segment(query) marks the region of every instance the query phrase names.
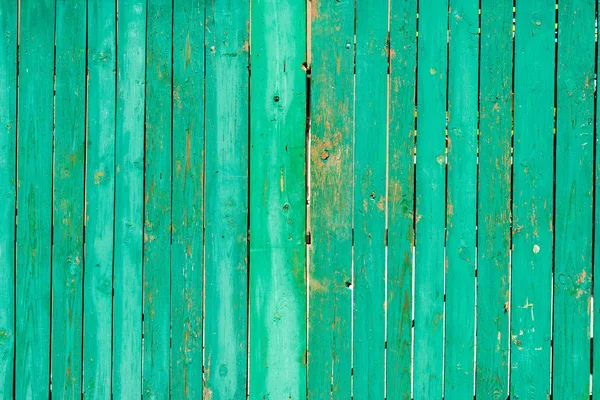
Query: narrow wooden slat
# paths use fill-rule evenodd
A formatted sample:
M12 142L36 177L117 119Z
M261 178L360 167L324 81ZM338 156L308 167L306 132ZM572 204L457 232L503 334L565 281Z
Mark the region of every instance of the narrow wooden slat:
M116 14L115 3L101 0L88 0L88 94L87 135L86 212L85 231L86 235L84 293L84 397L90 399L109 399L111 394L112 317L113 262L115 174L116 55Z
M448 12L448 0L437 0L432 2L419 1L419 14L417 110L416 217L415 294L414 397L431 399L442 397L444 306L444 253L446 158L446 87Z
M550 348L551 326L553 185L554 141L554 81L555 41L554 36L555 14L555 1L536 1L520 3L516 9L514 89L515 93L514 125L512 275L511 322L511 397L522 398L548 398L550 394Z
M248 90L249 34L248 29L250 4L248 0L226 3L213 0L207 5L206 50L206 112L206 219L205 362L205 396L214 399L230 399L245 398L247 378L247 295L248 272L247 253L248 215Z
M349 399L351 394L351 383L352 249L352 186L354 91L354 6L352 2L341 3L332 0L312 3L311 108L311 143L310 154L311 176L310 222L311 230L310 260L308 388L308 396L312 399Z
M144 340L143 355L143 395L150 397L168 398L170 391L170 293L171 278L170 263L171 222L172 142L172 20L172 0L149 0L147 9L146 80L146 114L144 204L143 297L144 322L143 327Z
M17 146L18 162L18 211L16 270L16 359L15 374L16 378L15 397L20 398L48 398L50 378L50 327L52 196L53 100L54 36L55 5L53 0L34 1L20 4L19 94L18 99L18 142Z
M83 238L85 123L86 83L86 0L56 3L56 64L54 154L53 254L52 277L52 395L58 398L78 398L82 392L83 310ZM44 209L39 205L38 210Z
M15 239L16 175L17 103L17 25L18 19L17 0L5 1L0 4L0 31L5 36L0 49L0 155L0 220L0 276L4 277L0 281L0 399L12 399L14 395L13 378L14 378L15 314L14 288L15 282Z
M140 398L142 381L142 274L144 151L145 60L146 38L146 0L119 0L117 63L117 112L116 137L115 227L114 304L113 359L113 394L115 398Z
M305 208L306 204L305 181L306 78L303 67L306 51L306 11L304 2L280 2L276 0L253 0L251 4L252 16L251 26L252 36L250 126L250 246L250 379L250 399L277 398L301 399L306 397L306 299L305 256Z
M204 133L204 3L193 0L174 2L173 49L173 187L172 199L173 203L172 278L172 359L171 396L178 399L194 399L202 397L202 359L203 253L203 215Z
M385 220L386 194L386 143L388 44L388 1L375 0L357 3L356 14L356 99L354 174L354 221L355 231L354 240L354 337L353 354L354 376L353 393L356 398L384 398L385 304Z
M594 218L593 277L600 277L600 156L600 144L598 140L598 134L600 126L600 114L597 113L600 111L600 97L596 95L596 138L595 149L596 153L595 162L594 203ZM592 398L596 399L600 399L600 306L599 302L600 292L600 278L594 278L593 283L593 292L594 296L593 311L593 327L592 358L593 362L592 369ZM596 73L600 60L600 52L596 61ZM596 3L597 11L600 4Z
M476 394L477 398L505 399L508 394L508 363L509 341L508 335L509 299L511 166L512 93L512 67L513 45L512 30L513 0L492 1L482 0L481 9L480 100L479 178L478 211L478 243L477 339Z
M416 10L417 2L413 0L392 0L390 4L390 64L389 135L388 222L387 323L387 400L411 399L412 369L411 353L412 347L412 315L413 293L412 289L414 232L414 158L416 66L417 45L416 38Z
M473 397L474 368L475 316L475 290L477 187L477 147L478 99L479 7L477 2L466 0L451 0L449 17L450 33L448 87L448 159L446 221L447 233L446 256L447 267L446 282L446 317L444 395L446 399L465 399Z
M595 54L594 29L595 0L560 0L558 15L557 96L555 231L554 312L553 335L553 399L587 398L590 392L590 323L592 235L592 202L594 142L594 82Z

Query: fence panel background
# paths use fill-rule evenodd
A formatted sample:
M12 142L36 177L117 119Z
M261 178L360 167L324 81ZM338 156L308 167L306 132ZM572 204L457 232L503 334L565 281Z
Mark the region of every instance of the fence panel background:
M0 3L0 307L0 398L351 399L584 398L600 396L600 347L592 343L600 333L600 307L595 297L599 255L600 165L598 154L598 3L593 0L472 1L458 0L314 0L310 1L122 0L7 0Z

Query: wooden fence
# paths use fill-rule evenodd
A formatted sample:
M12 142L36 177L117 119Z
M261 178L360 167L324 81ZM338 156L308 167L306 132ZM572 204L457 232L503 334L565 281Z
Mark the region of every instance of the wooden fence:
M173 399L473 399L600 399L600 345L592 346L594 334L600 336L600 306L594 306L594 270L600 269L600 158L597 149L597 3L590 0L311 0L2 0L0 10L0 398Z

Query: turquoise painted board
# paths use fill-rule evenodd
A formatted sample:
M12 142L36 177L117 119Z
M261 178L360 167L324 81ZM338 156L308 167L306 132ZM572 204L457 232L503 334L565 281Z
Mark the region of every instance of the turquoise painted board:
M594 302L592 311L594 320L593 327L594 336L592 350L592 360L600 360L600 345L597 344L600 340L600 304ZM594 205L594 211L596 216L600 216L600 158L598 158L600 142L596 138L595 146L596 156L595 160ZM593 255L594 259L593 266L593 276L600 276L600 218L596 217L594 220L594 240ZM597 399L600 398L600 362L594 362L592 366L592 375L593 379L592 386L592 396ZM596 95L596 118L595 125L597 134L600 122L597 112L600 106L599 104L600 98ZM593 284L593 293L600 293L600 279L594 279ZM595 63L598 65L598 58Z
M390 4L390 64L389 83L388 194L388 238L387 271L387 348L386 371L386 397L390 400L411 398L412 375L412 316L413 294L412 281L413 271L414 221L414 187L415 105L417 40L416 33L416 2L412 0L393 0Z
M251 34L250 125L250 192L250 246L249 379L249 399L302 399L306 397L306 274L305 257L306 191L305 186L306 74L302 64L306 62L306 23L304 2L280 2L276 0L251 0Z
M22 3L19 12L20 20L18 116L17 127L17 194L18 224L16 230L16 308L15 388L14 397L19 398L48 398L50 387L50 353L51 265L53 154L53 115L54 35L55 5L53 0Z
M140 398L142 382L142 270L144 175L144 130L146 27L146 0L120 0L119 5L117 63L116 167L115 184L115 242L114 285L113 364L113 397L118 398Z
M555 45L554 32L555 18L554 1L533 1L521 4L517 9L515 33L514 112L514 128L512 266L511 331L511 364L510 375L511 395L520 398L550 398L550 361L552 270L553 166L554 160L554 91Z
M4 155L0 159L0 274L3 278L0 282L0 399L12 399L14 395L13 379L14 375L15 333L15 246L16 176L17 112L17 32L18 15L17 10L17 0L1 2L0 7L0 30L4 35L3 44L0 48L0 154Z
M86 239L85 255L84 298L84 378L83 387L85 399L102 399L111 398L112 370L113 279L115 192L115 129L116 107L116 25L115 3L98 0L88 0L88 52L87 56L88 76L87 122L86 183L85 235Z
M475 341L475 288L477 195L478 97L479 13L478 4L472 1L451 0L449 20L450 29L448 88L448 147L446 223L447 238L446 247L446 316L444 379L444 399L464 399L473 397Z
M190 0L173 3L173 141L172 222L173 228L172 249L172 286L171 293L172 325L171 396L180 399L194 399L202 397L202 359L203 255L203 248L204 132L204 21L205 11L203 2Z
M357 2L356 13L356 77L355 102L356 108L355 123L354 186L354 298L353 367L353 395L357 398L384 398L385 346L385 284L386 184L386 150L388 45L387 21L388 17L388 2L384 0Z
M310 289L308 331L308 397L316 399L347 399L351 397L352 322L352 218L354 75L354 3L329 1L311 3L312 52L311 57L311 120L310 169L311 177L310 211L309 284Z
M248 224L248 146L249 30L250 4L248 0L230 3L212 1L207 5L206 48L206 243L205 330L205 394L208 399L237 399L246 397L247 375L248 250L247 246Z
M83 236L85 127L86 85L86 1L80 0L68 2L59 1L56 5L55 91L54 154L53 184L54 194L53 220L52 289L52 353L51 358L52 396L59 398L79 398L82 391L83 311Z
M165 0L149 0L147 9L146 76L146 103L144 213L143 282L143 310L144 314L143 333L144 340L143 353L143 395L152 398L168 398L170 393L170 375L171 265L171 234L172 132L172 2Z
M444 256L445 234L446 136L446 102L448 15L448 0L437 0L433 2L419 2L419 15L417 105L416 184L416 229L414 331L414 398L432 399L442 397L444 307L444 283L445 263Z
M480 114L478 216L477 304L476 397L505 400L508 394L509 354L509 303L511 196L512 64L513 42L512 34L513 1L496 2L483 0L481 7L480 82Z
M557 92L556 135L556 168L554 282L553 373L552 391L554 399L587 398L590 392L590 314L592 275L592 233L593 187L594 83L595 54L594 39L594 18L595 0L564 0L559 3L558 16Z

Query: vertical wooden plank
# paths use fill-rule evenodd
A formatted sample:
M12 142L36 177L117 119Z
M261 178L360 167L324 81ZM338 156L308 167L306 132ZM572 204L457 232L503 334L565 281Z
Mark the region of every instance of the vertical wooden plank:
M82 0L68 2L59 0L56 5L56 81L55 104L54 203L52 287L52 395L58 398L75 398L80 396L82 391L83 311L82 287L83 271L84 164L85 134L86 75L86 2Z
M441 398L442 394L444 309L444 275L446 156L446 89L448 14L448 0L437 0L433 2L419 1L419 14L417 110L416 216L415 295L414 394L415 398Z
M116 137L115 226L114 299L113 362L113 397L118 398L140 398L142 382L142 255L143 235L144 129L146 26L146 0L119 0L117 63L117 114Z
M556 171L555 222L556 226L555 257L553 347L553 399L587 398L590 392L590 316L592 220L593 152L594 83L595 53L594 33L595 0L560 0L558 17L557 98Z
M306 81L304 66L306 51L306 5L304 1L282 2L275 0L251 0L252 15L251 28L252 33L250 127L250 299L250 399L277 398L301 399L306 397L306 305L305 250L305 216L306 212L305 173Z
M172 358L171 395L179 399L194 399L202 397L202 352L203 234L204 114L204 28L205 10L203 2L196 0L174 2L173 51L173 170L172 216L173 220L172 261Z
M512 69L513 41L512 32L513 0L494 1L482 0L481 7L480 100L479 178L478 211L478 246L477 337L476 396L483 398L505 399L508 394L508 363L509 341L508 335L509 299L511 166L512 92Z
M511 397L522 398L550 398L550 347L551 327L552 249L554 130L555 1L537 1L518 3L516 11L515 46L514 99L515 104L514 115L513 210L511 324Z
M16 168L17 94L17 25L18 19L17 0L5 1L0 4L0 31L4 38L0 47L0 154L4 155L0 159L0 274L3 278L0 282L0 399L12 399L14 395L13 380L14 375L15 317L14 285L15 281L15 246Z
M412 289L414 232L414 186L415 106L417 37L416 39L417 2L413 0L392 0L390 4L390 66L389 133L388 210L387 335L387 400L411 399L412 371L411 351L412 347L412 313L413 293Z
M111 394L112 319L113 259L115 179L116 56L116 3L102 0L88 0L88 85L86 201L86 231L84 295L84 397L89 399L108 398Z
M18 179L18 224L17 228L16 313L16 380L15 397L20 398L48 398L50 375L50 328L52 193L53 102L54 40L55 5L53 0L43 0L35 2L23 2L20 6L19 94L18 99Z
M478 74L479 34L479 6L477 2L465 0L451 0L449 20L450 33L448 85L448 154L446 223L447 233L446 256L446 317L444 393L446 399L464 399L473 397L475 326L475 290L477 183Z
M600 127L600 97L596 95L596 117L595 126L596 130L595 143L595 163L594 202L594 221L593 274L593 286L592 291L594 300L593 307L593 324L592 328L594 337L592 343L592 358L593 362L592 369L592 375L593 379L592 386L592 398L600 399L600 306L599 302L600 290L600 263L600 156L600 143L598 135ZM596 74L600 63L600 54L598 52L596 62ZM596 5L596 11L600 6L600 1ZM596 40L598 33L596 30Z
M308 387L308 396L312 399L347 399L351 397L352 262L352 209L354 85L354 4L350 2L327 1L312 2L311 108L311 146L310 155L311 171L310 218L311 234L310 259Z
M354 341L353 356L354 376L353 393L356 398L384 398L385 306L385 218L386 196L386 152L388 41L388 1L375 0L356 3L356 99L354 174L354 240Z
M147 12L146 97L145 175L144 192L145 213L144 218L144 260L143 267L144 310L143 385L143 395L150 397L168 398L170 393L170 261L171 223L172 139L172 0L149 0Z
M205 396L214 399L232 399L245 398L247 378L247 278L248 190L248 108L249 18L250 4L247 0L229 3L212 0L207 3L206 34L206 97L211 100L206 104L206 216L205 362Z

